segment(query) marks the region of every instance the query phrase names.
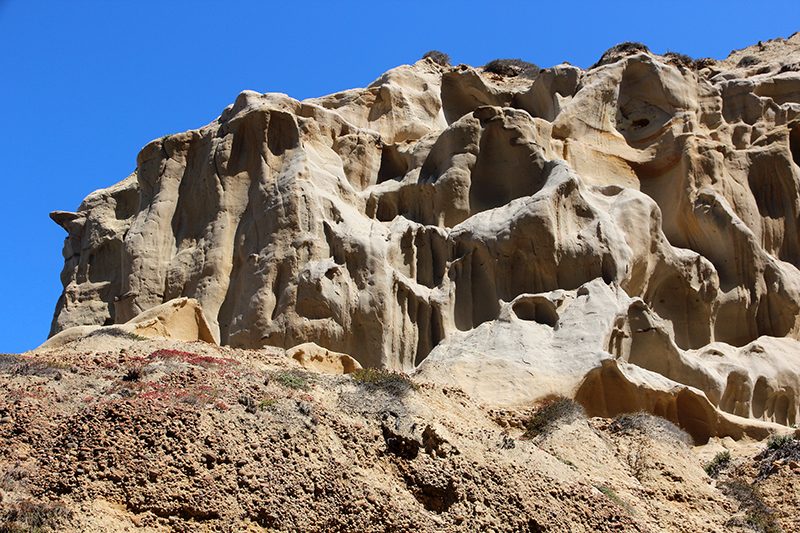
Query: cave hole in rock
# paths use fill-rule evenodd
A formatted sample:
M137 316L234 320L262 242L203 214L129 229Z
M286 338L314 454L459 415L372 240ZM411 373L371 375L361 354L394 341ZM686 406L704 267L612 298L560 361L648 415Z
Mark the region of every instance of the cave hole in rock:
M408 163L404 157L399 153L395 145L384 145L381 150L381 161L377 178L377 183L381 183L390 180L399 180L403 178L408 171Z
M779 394L775 400L774 407L773 419L776 423L784 425L793 425L796 421L796 416L795 395L790 389L783 393Z
M272 290L275 303L271 315L272 321L276 320L281 310L281 297L289 281L290 274L291 274L290 268L286 263L281 263L276 270L275 277L272 284Z
M269 151L276 156L282 155L287 149L291 149L295 147L299 144L299 130L293 116L288 113L276 111L272 111L269 115L269 124L267 130L267 143Z
M767 382L767 379L763 376L759 376L753 389L753 394L751 403L752 409L752 416L757 419L762 419L766 411L767 401L771 395L772 391Z
M695 395L686 388L677 396L677 413L678 425L688 433L694 440L696 445L702 445L706 444L712 435L711 427L706 410L703 404Z
M417 347L417 351L415 356L414 365L419 366L427 357L434 348L440 343L444 336L441 314L436 307L425 302L419 302L419 307L417 311L418 340Z
M329 250L329 254L337 265L345 265L345 253L341 242L334 234L332 227L328 221L323 221L323 229Z
M728 374L726 386L719 404L719 408L725 412L739 416L748 417L750 413L751 385L748 374L743 371L733 371Z
M584 407L585 412L589 416L613 417L619 414L636 412L640 410L640 406L632 390L631 384L621 372L614 361L604 361L602 366L593 370L588 373L575 396L575 400Z
M522 320L532 321L552 327L556 326L558 319L558 314L553 303L549 300L540 296L540 298L522 299L513 304L512 308L517 317Z
M447 252L446 239L433 229L421 230L416 233L414 243L417 253L416 257L417 261L417 282L431 288L438 286L443 279L446 266Z
M791 155L793 160L796 165L800 166L800 123L795 123L790 130L790 134L789 143Z
M489 123L480 140L480 149L475 165L471 171L469 195L470 211L475 213L505 205L514 199L535 194L542 187L544 180L544 159L531 145L520 143L517 138L519 131L514 129L504 129L501 121Z
M634 129L639 129L648 126L650 122L650 120L645 118L640 118L642 119L637 119L631 122Z

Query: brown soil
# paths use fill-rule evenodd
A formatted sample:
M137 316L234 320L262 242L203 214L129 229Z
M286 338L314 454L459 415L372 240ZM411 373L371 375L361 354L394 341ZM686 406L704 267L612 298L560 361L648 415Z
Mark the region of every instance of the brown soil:
M349 376L332 376L303 371L280 350L244 351L198 343L173 343L102 334L49 353L0 356L0 531L517 531L521 532L616 531L744 531L751 526L735 490L719 486L732 478L757 489L776 527L798 531L798 465L792 457L758 480L761 462L753 456L737 458L717 481L704 474L702 461L680 435L658 421L630 423L580 417L563 421L544 435L524 440L522 424L532 413L495 410L477 404L461 391L423 382L417 390L401 382L378 385L356 382Z

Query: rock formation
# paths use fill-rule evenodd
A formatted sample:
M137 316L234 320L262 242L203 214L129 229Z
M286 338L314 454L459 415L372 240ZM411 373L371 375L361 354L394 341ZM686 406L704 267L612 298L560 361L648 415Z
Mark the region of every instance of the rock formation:
M90 194L76 213L56 212L50 216L66 229L64 289L53 320L52 334L72 326L121 323L179 296L198 300L216 341L233 347L292 346L307 342L353 356L361 365L418 370L432 379L451 381L494 404L526 404L556 393L577 397L591 414L610 415L644 408L681 423L696 439L766 431L762 422L796 423L800 388L800 255L800 33L733 53L726 61L691 61L677 54L653 55L641 46L616 46L588 71L566 64L542 70L535 79L500 75L464 65L445 67L428 58L387 72L367 87L300 102L284 95L245 91L209 126L152 141L140 151L136 172L113 187Z

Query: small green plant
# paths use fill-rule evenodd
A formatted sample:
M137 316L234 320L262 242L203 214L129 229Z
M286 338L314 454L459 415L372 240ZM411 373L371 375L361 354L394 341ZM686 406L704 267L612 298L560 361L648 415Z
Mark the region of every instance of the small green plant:
M567 459L565 459L559 456L555 456L556 458L564 464L571 467L575 467L574 463Z
M261 411L273 408L276 404L276 400L273 398L265 398L259 402L257 407Z
M726 451L717 453L713 460L704 467L705 472L710 476L715 478L719 475L720 471L725 469L729 465L731 457L730 452L726 450Z
M632 509L630 505L625 502L621 500L614 490L610 487L606 485L600 484L593 484L593 486L613 502L620 507L625 510L626 514L632 515Z
M425 53L422 58L425 59L429 58L436 63L442 66L451 66L451 60L449 55L445 53L441 52L437 50L432 50Z
M489 72L508 77L518 76L531 79L537 78L541 68L534 64L520 59L496 59L489 62L482 67L485 72Z
M161 137L160 140L162 143L170 139L172 136L173 135L169 134Z
M769 438L767 442L767 448L773 450L781 448L785 445L795 440L795 435L783 435L779 436L777 435Z
M409 390L407 389L419 390L419 386L406 374L385 369L369 368L363 368L355 371L351 374L352 379L358 383L370 384L381 387L388 387L400 390Z
M576 401L563 397L559 397L548 401L538 407L534 412L532 416L525 424L526 429L523 435L524 438L531 438L541 435L546 434L554 429L558 421L571 421L581 417L586 417L582 407Z
M284 387L292 389L308 390L315 381L315 377L313 373L308 371L297 369L289 369L291 370L276 372L272 374L272 379Z

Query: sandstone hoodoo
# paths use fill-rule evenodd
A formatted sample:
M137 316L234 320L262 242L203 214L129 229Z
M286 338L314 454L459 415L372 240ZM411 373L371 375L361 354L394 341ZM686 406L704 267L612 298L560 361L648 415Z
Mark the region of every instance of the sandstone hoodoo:
M800 386L800 33L732 53L726 61L694 60L678 54L656 55L634 42L617 46L587 71L565 63L545 70L519 60L476 69L431 57L386 72L367 87L300 102L284 95L245 91L208 126L154 140L140 151L134 173L116 185L90 194L75 213L55 212L50 216L67 230L63 294L54 313L52 335L72 327L122 324L175 298L193 298L203 310L203 325L216 342L236 348L291 347L309 342L363 366L417 372L419 378L451 384L490 406L527 406L556 393L578 399L591 415L608 416L645 409L678 423L700 443L712 436L765 436L774 427L798 422Z

